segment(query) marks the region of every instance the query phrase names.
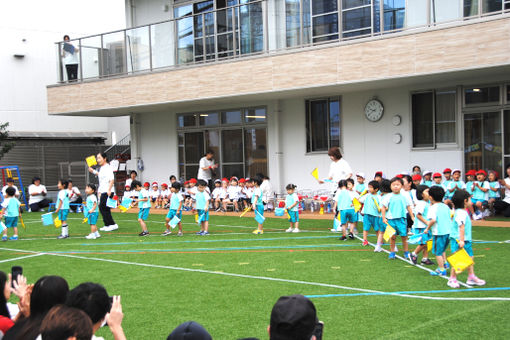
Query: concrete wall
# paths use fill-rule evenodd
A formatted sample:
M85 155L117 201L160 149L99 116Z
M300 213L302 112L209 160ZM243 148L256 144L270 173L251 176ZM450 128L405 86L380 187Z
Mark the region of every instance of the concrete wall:
M47 115L46 85L57 83L57 53L54 43L62 39L65 33L73 38L123 28L125 20L123 10L123 0L75 2L69 4L55 1L42 1L29 0L21 2L9 1L2 3L0 14L0 34L3 40L0 52L0 122L10 122L9 130L19 132L71 132L110 133L115 131L119 139L125 136L130 128L126 117L111 121L107 118L75 117L56 117ZM24 58L14 58L15 53L25 54ZM90 25L92 17L94 24Z

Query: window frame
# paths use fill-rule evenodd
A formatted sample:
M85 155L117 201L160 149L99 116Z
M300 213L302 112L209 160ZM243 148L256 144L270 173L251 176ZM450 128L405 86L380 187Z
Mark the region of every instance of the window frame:
M339 101L339 134L340 132L339 141L339 147L342 148L343 144L342 116L342 95L336 96L330 96L322 97L306 98L305 101L305 155L326 154L331 146L331 135L330 112L330 103L333 101ZM318 151L308 150L308 143L310 143L310 149L312 149L312 135L308 133L308 130L311 125L311 114L309 114L310 106L311 102L316 101L320 101L323 100L327 100L327 129L328 133L327 137L327 150L322 151ZM310 135L310 138L307 136Z
M462 119L459 119L459 113L461 108L459 104L459 89L456 87L447 87L445 88L425 89L413 91L410 92L409 97L409 107L410 117L409 121L410 139L410 147L412 151L444 149L459 149L460 128L462 128L459 123ZM432 132L433 138L431 146L414 146L413 133L413 103L412 99L414 94L420 94L422 93L432 93L432 103L433 113L432 118L433 130ZM455 92L455 129L454 127L455 135L454 142L438 143L437 140L437 129L436 96L438 92L451 92L451 91Z
M480 84L466 85L462 86L461 92L462 98L462 108L465 109L499 106L502 105L506 96L506 93L504 93L504 86L500 83L492 84ZM479 88L483 88L498 87L499 89L499 97L497 102L491 102L472 104L466 104L465 90L469 88L475 88L475 87Z

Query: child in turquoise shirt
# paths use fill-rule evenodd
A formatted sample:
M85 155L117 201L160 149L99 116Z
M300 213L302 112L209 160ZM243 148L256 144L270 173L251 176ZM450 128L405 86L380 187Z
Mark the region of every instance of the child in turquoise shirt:
M21 204L15 196L17 190L13 187L8 187L5 191L7 197L5 199L2 203L2 209L0 212L0 219L3 215L5 222L5 227L6 227L3 231L2 241L7 241L7 232L8 228L14 228L14 234L8 240L18 240L18 230L17 226L20 215L20 208Z
M61 235L56 238L61 239L68 238L68 229L67 218L69 211L69 200L68 185L68 181L63 180L59 180L57 186L60 191L59 192L57 198L57 202L56 206L57 206L55 213L58 214L58 218L62 223L61 230Z
M196 204L196 208L198 216L198 222L201 226L201 230L196 234L202 236L209 235L208 229L209 213L209 208L210 196L206 190L207 186L207 182L201 179L197 181L197 192L195 196Z

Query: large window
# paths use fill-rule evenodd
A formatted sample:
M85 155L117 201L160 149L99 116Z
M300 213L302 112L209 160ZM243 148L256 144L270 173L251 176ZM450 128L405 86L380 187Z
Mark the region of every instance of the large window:
M350 37L369 34L371 33L372 25L372 0L342 0L342 13L343 33L343 37Z
M464 100L465 106L483 105L494 104L500 104L500 86L490 86L488 87L470 87L464 89Z
M439 144L451 144L456 143L457 119L456 96L456 92L453 88L452 90L442 90L421 92L412 94L412 119L413 147L418 148L432 148Z
M406 0L374 0L374 32L386 31L390 31L404 28L405 16L405 8ZM381 9L383 14L381 18Z
M261 107L240 109L224 110L214 112L204 112L178 115L177 120L178 127L179 175L181 179L188 179L197 176L199 161L207 149L212 149L215 153L215 162L220 165L216 173L217 178L234 176L241 177L248 177L260 172L266 174L267 170L266 107Z
M314 99L306 101L306 124L307 146L307 152L321 152L326 151L331 147L336 146L340 146L340 111L341 109L339 96L334 98Z
M264 49L262 3L259 1L255 2L251 0L207 0L174 8L174 15L176 19L177 35L177 60L179 64L211 60L233 56L235 54L246 54L259 52Z

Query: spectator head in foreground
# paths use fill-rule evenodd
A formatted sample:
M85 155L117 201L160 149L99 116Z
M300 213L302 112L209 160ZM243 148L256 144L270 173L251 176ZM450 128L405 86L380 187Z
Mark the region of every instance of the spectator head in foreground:
M91 319L93 326L93 331L94 333L100 328L104 321L107 313L110 311L111 304L110 299L105 288L101 285L89 282L87 282L79 285L70 291L67 297L66 306L76 308L85 312Z
M196 322L192 321L187 322L183 323L174 329L171 334L167 338L167 340L212 340L211 336L203 326Z
M316 340L314 332L318 322L317 314L314 304L307 298L301 295L294 295L290 296L283 296L278 299L271 312L270 325L268 329L270 340Z
M85 312L78 309L62 305L59 305L52 308L48 313L42 322L40 330L42 340L90 340L92 336L92 322Z

